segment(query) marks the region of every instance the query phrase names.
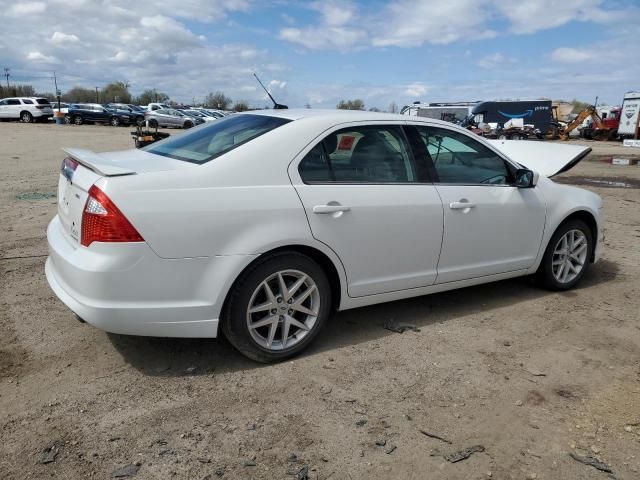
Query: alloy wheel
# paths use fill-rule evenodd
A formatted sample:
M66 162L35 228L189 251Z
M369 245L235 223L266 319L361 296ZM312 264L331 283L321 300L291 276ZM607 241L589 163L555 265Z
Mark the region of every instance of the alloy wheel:
M274 351L284 350L298 344L313 328L316 323L320 309L320 293L318 287L313 279L305 273L298 270L282 270L271 275L258 285L251 297L248 305L246 317L247 326L252 339L263 348Z
M555 279L562 284L569 283L575 279L583 269L587 260L588 246L588 241L586 235L581 230L573 229L564 234L557 243L552 256L552 272Z

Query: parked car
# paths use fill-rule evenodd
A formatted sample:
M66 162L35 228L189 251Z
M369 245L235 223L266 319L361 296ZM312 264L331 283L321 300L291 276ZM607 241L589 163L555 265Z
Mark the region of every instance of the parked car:
M29 123L41 120L46 120L54 115L50 102L46 98L34 97L14 97L0 100L0 120L7 119L13 119L20 120L24 123Z
M201 119L205 122L215 121L216 117L211 116L204 114L204 113L194 109L186 109L182 110L179 110L183 113L189 116Z
M219 118L221 118L230 114L232 112L222 111L224 110L208 109L202 109L209 113Z
M148 111L153 111L163 109L169 109L172 107L168 105L161 103L149 103L146 107L147 112Z
M114 111L122 115L127 115L128 119L127 124L143 125L145 120L145 111L141 109L140 110L132 108L133 107L127 104L114 103L105 105L107 109Z
M545 287L562 291L574 287L600 255L602 247L602 201L596 193L552 181L549 177L570 168L591 151L589 147L520 141L488 141L450 123L424 118L371 112L304 110L242 112L138 150L101 153L67 148L58 185L59 212L48 226L49 257L44 268L50 286L59 298L83 320L103 330L123 334L171 337L216 337L220 330L241 353L261 362L282 360L303 351L319 333L332 312L531 274Z
M76 125L80 125L84 123L107 123L113 126L126 125L134 122L129 112L115 110L107 108L99 104L71 104L68 111L67 116L68 122Z
M145 119L151 128L162 127L189 128L204 123L204 119L188 115L179 110L168 108L170 109L163 109L147 112L145 114Z
M191 111L196 111L202 114L207 117L214 119L222 118L224 116L223 115L216 113L211 112L205 109L197 108L192 108Z
M60 102L60 112L65 115L68 113L69 105L71 104L63 102ZM51 107L54 112L58 112L58 102L54 100L55 101L51 101Z

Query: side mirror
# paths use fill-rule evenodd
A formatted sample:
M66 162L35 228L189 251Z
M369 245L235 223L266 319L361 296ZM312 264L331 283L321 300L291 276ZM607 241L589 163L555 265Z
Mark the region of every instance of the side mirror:
M536 186L537 180L537 175L533 171L526 169L517 169L515 175L515 185L519 188L532 188Z

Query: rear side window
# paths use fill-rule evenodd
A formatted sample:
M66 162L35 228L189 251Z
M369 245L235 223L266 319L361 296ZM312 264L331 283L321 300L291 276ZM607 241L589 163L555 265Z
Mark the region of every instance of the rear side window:
M305 183L341 182L346 183L409 183L418 181L413 159L401 128L397 126L363 126L340 130L330 134L319 144L306 155L299 165L299 170L301 177Z
M33 104L33 101L30 99L22 99L22 103L27 104Z
M205 163L234 149L278 127L290 122L290 120L277 117L246 114L248 115L234 115L195 129L144 148L148 152L176 159L199 164Z

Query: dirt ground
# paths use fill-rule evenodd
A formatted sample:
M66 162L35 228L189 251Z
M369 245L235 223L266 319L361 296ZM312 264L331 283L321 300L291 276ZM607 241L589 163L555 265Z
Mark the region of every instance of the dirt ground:
M79 322L49 289L43 271L47 249L44 229L57 210L54 197L63 145L105 151L132 147L128 128L0 123L0 307L0 479L109 477L137 473L135 478L244 479L577 479L640 479L640 166L612 166L601 160L607 156L631 156L633 151L618 144L588 142L596 152L558 180L578 184L603 196L607 221L605 257L589 271L579 288L565 293L552 293L535 288L527 279L518 279L339 313L307 353L295 360L271 366L258 365L237 354L225 340L156 339L111 335ZM396 334L382 327L389 320L414 323L419 330ZM599 459L612 475L574 460L569 454ZM469 458L453 463L445 455L479 445Z

